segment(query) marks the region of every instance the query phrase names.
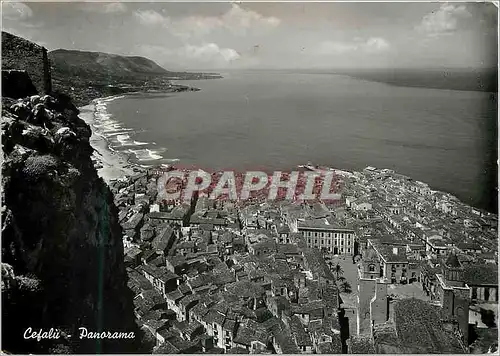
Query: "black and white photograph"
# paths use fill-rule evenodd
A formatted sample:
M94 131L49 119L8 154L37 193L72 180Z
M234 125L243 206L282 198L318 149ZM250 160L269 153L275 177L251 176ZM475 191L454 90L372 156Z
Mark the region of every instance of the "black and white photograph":
M2 44L1 49L1 354L498 354L498 2L282 1L197 2L187 1L53 1L1 1Z

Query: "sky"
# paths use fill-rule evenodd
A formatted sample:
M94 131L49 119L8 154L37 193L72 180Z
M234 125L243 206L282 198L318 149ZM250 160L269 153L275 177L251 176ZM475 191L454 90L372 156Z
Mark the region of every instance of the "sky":
M338 3L218 2L206 3L178 2L163 3L153 2L104 2L98 3L80 2L52 3L34 2L2 2L2 24L4 30L31 40L52 50L60 48L86 50L147 57L169 70L190 69L277 68L399 68L492 67L497 65L497 9L493 4L477 3L430 3L426 2L392 3L370 3L348 2Z

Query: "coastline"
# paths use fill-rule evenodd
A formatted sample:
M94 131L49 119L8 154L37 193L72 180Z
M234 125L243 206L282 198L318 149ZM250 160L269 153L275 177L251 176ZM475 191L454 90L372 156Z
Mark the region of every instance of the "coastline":
M91 145L95 151L92 157L99 175L108 183L114 180L133 176L140 172L144 172L151 168L155 168L160 164L143 165L135 159L133 154L125 152L122 150L113 150L114 142L110 148L109 140L99 132L99 124L95 128L96 118L96 112L98 112L99 103L110 101L119 97L138 94L146 94L171 93L171 91L160 90L158 91L136 91L113 95L100 97L92 100L90 104L79 107L80 112L79 116L90 126L92 133L90 140ZM459 196L454 191L440 187L436 187L433 191L448 195L459 201L466 206L496 214L498 210L492 209L485 205L468 201L463 196ZM180 162L176 162L174 168L191 170L195 168L185 166ZM359 169L347 173L359 173L363 169ZM341 169L333 169L340 172L345 170ZM421 181L428 184L426 179ZM97 122L99 122L99 116L97 116Z
M99 176L104 179L106 183L122 178L130 177L138 172L144 171L144 167L130 161L130 155L111 149L108 141L94 126L96 118L97 106L100 101L109 101L122 96L147 93L145 94L171 93L189 91L199 91L199 88L182 85L172 85L168 90L162 89L155 89L128 91L112 95L95 98L90 101L90 103L78 107L79 112L78 116L90 126L92 134L89 141L94 150L92 157L95 166Z
M128 156L124 154L110 150L107 140L103 136L98 133L93 125L95 121L96 105L96 101L108 98L100 98L98 99L94 99L90 104L77 108L80 110L79 117L83 120L90 126L92 133L89 141L94 150L92 157L97 169L99 177L102 177L107 184L114 180L135 174L134 167L137 171L138 167L129 162Z

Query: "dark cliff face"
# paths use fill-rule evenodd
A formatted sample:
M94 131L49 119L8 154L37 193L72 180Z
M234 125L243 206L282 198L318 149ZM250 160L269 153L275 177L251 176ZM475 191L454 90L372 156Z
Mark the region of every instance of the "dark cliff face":
M90 129L77 115L75 108L61 105L61 101L48 96L42 98L36 96L16 102L3 97L2 140L4 159L2 167L2 273L7 275L3 282L3 346L5 350L25 353L48 351L56 345L22 339L25 328L60 328L73 335L68 342L55 341L67 345L72 352L98 352L116 352L134 351L135 346L122 340L116 343L104 342L99 347L94 340L82 341L77 338L79 326L83 326L90 330L135 331L132 297L126 286L126 276L123 260L122 232L117 220L117 212L110 189L97 175L90 159L92 149L89 143Z
M103 352L108 353L139 352L139 332L134 320L132 295L126 285L127 278L123 261L122 233L112 195L107 185L99 178L91 160L92 149L89 143L90 128L77 116L78 112L67 96L54 94L42 96L37 95L23 99L2 98L2 229L2 350L16 353L39 353L56 352L89 353ZM136 337L131 340L79 340L79 327L84 327L91 331L134 332ZM55 328L66 332L58 340L24 340L25 330L30 327L34 330Z

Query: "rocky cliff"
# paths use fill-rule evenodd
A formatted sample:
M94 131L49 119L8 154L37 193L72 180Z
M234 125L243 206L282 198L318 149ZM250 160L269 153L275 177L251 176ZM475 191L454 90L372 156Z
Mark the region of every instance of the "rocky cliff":
M22 89L17 89L13 95L22 99L2 97L2 232L2 350L18 353L70 352L75 353L107 353L140 352L138 328L135 323L131 293L126 286L127 278L123 261L122 233L112 195L107 185L99 178L91 160L92 149L89 143L90 129L78 116L78 111L67 96L59 94L23 96ZM105 331L135 333L135 339L111 340L79 339L79 327L84 327L93 332ZM55 329L62 330L58 339L25 339L26 330L31 327L33 331ZM30 72L10 71L14 81L26 81ZM40 52L34 50L32 58L21 58L19 63L34 62ZM23 56L31 56L28 43L19 47ZM34 84L24 83L19 88L30 88L31 95ZM14 68L16 62L10 62L9 67Z

